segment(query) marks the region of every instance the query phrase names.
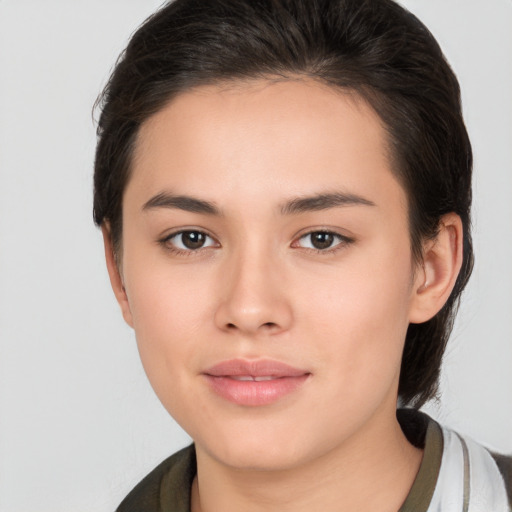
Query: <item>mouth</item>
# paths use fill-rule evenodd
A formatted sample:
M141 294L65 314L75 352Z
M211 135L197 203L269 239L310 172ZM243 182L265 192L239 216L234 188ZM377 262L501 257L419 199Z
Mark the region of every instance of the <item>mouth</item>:
M309 371L293 367L279 361L269 360L250 361L238 359L218 363L203 373L212 391L222 398L238 405L249 406L260 406L272 404L291 394L298 392L311 375Z
M232 379L240 381L253 381L257 382L266 381L272 380L280 377L272 376L257 376L245 375L243 376L230 376Z

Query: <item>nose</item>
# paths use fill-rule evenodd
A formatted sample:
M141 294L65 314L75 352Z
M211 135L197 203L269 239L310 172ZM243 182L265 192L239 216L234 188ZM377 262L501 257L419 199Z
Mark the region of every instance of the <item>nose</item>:
M274 260L268 255L251 253L247 251L244 255L234 256L231 261L227 262L221 278L222 282L221 293L215 315L216 326L222 330L234 332L248 336L253 336L263 334L272 335L287 331L292 324L293 314L282 273Z

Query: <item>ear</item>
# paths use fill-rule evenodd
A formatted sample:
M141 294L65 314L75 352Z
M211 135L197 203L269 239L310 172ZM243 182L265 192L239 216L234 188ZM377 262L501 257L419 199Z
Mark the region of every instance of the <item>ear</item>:
M447 301L453 289L462 264L463 252L462 244L463 238L462 222L459 216L453 212L443 216L440 221L438 234L434 240L430 240L425 243L422 264L415 276L409 319L410 323L423 323L435 316Z
M123 317L127 324L133 328L133 319L128 299L119 267L118 262L115 257L115 253L111 237L109 225L104 223L101 228L103 236L105 255L106 263L111 285L122 312Z

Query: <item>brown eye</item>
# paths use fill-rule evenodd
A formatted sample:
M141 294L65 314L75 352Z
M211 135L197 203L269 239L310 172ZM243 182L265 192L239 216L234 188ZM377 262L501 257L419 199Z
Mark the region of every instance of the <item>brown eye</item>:
M175 249L183 251L192 251L215 245L214 241L211 237L200 231L188 230L190 231L183 231L175 234L166 239L166 243L172 245Z
M205 243L206 237L203 233L191 231L189 232L185 232L181 234L181 239L184 246L189 249L198 249L202 247Z
M314 231L300 237L295 246L308 249L313 249L319 251L327 251L334 248L351 243L353 240L336 233L328 231Z
M332 246L335 239L334 235L332 233L324 232L317 232L310 235L311 239L311 243L314 248L319 249L326 249Z

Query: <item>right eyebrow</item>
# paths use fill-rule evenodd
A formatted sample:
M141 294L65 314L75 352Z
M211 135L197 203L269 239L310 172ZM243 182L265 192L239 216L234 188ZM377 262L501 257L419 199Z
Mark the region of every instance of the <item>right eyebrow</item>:
M221 212L215 204L208 201L184 195L176 195L166 192L161 192L150 199L143 205L142 210L146 211L160 208L179 209L190 212L195 213L220 216Z

